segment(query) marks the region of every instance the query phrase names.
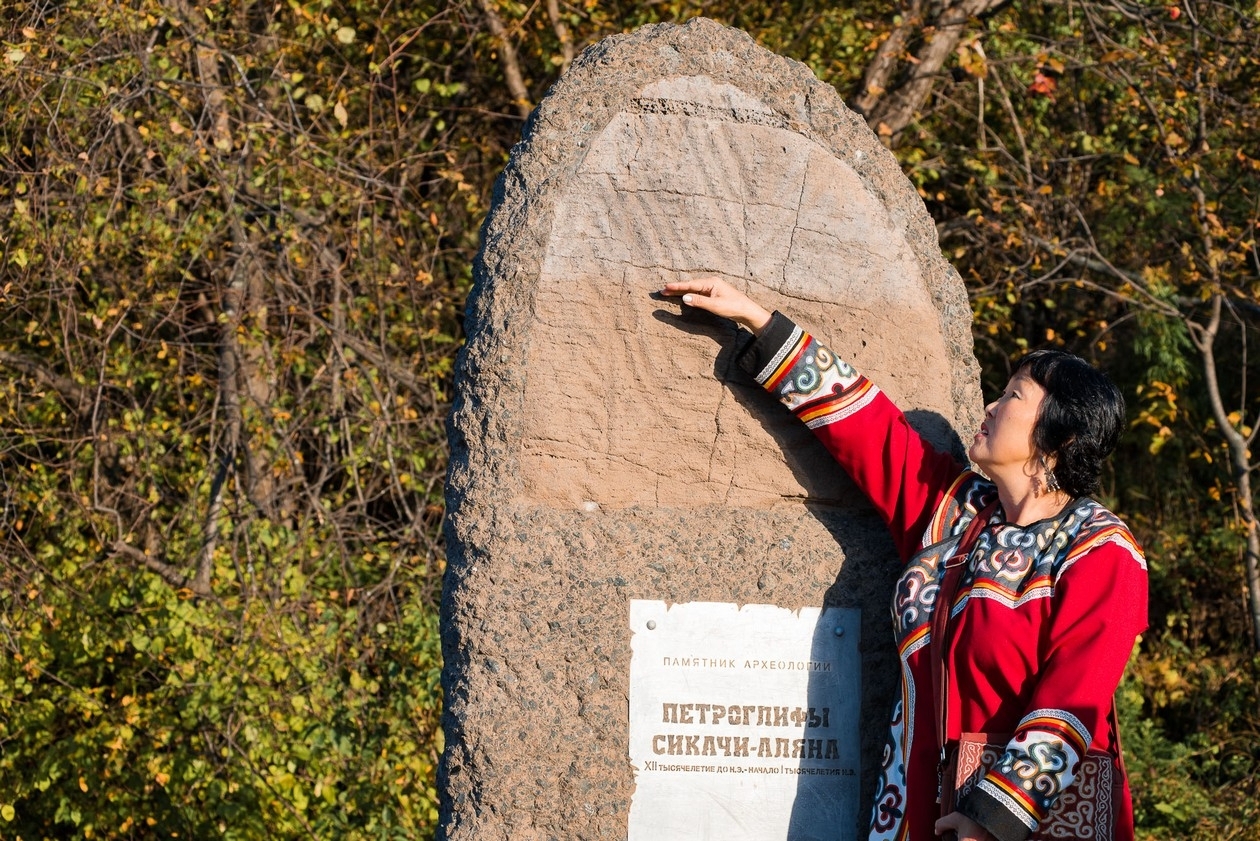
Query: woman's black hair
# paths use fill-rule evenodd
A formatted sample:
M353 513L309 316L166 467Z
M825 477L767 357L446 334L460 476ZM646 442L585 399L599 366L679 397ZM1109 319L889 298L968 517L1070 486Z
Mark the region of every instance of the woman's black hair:
M1098 492L1102 462L1115 449L1125 418L1124 398L1108 376L1079 357L1060 350L1044 349L1031 352L1018 362L1015 373L1023 372L1042 387L1046 394L1033 430L1033 445L1053 463L1053 473L1062 489L1075 498Z

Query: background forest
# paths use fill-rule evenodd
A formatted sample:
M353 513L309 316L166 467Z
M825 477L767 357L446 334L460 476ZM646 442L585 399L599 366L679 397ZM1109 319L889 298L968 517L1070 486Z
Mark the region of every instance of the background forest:
M901 1L469 0L0 0L0 748L0 838L428 838L434 833L440 705L438 632L446 411L479 228L496 178L532 107L587 44L643 24L705 15L745 30L766 48L800 60L837 89L891 147L937 222L942 249L967 279L977 348L991 396L1024 348L1058 344L1108 367L1128 398L1131 424L1105 490L1150 552L1152 624L1119 695L1141 838L1260 839L1260 552L1252 481L1260 367L1248 351L1260 325L1260 6L1200 0Z

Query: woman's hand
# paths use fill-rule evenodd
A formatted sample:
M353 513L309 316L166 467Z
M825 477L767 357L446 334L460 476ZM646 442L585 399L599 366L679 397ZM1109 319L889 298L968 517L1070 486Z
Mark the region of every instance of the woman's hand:
M948 837L951 835L959 841L993 841L994 837L982 826L958 811L954 811L938 820L935 824L935 835Z
M735 321L758 335L771 318L771 313L723 280L714 278L684 281L667 284L659 293L672 297L681 296L683 303Z

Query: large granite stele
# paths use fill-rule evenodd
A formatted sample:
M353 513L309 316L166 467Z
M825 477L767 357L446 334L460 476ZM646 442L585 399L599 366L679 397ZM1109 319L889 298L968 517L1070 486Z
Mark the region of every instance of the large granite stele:
M668 280L718 275L792 317L876 381L931 440L954 450L979 424L981 403L964 285L940 254L933 223L911 185L868 127L802 64L769 53L740 32L697 19L612 37L587 50L533 113L497 188L477 264L452 420L443 627L446 702L440 837L463 840L625 839L636 771L626 758L630 601L761 603L794 609L832 605L862 609L862 821L874 788L896 674L887 606L895 573L892 545L880 521L810 433L734 366L734 326L648 297Z

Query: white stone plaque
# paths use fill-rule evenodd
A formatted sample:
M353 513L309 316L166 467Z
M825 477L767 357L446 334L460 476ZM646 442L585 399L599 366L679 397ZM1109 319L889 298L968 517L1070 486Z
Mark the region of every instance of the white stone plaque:
M629 752L636 783L629 816L629 841L676 841L702 839L738 841L853 841L857 831L860 791L858 718L860 707L859 610L838 608L789 610L775 606L701 602L671 605L661 601L633 600L629 609L632 634L629 705Z

